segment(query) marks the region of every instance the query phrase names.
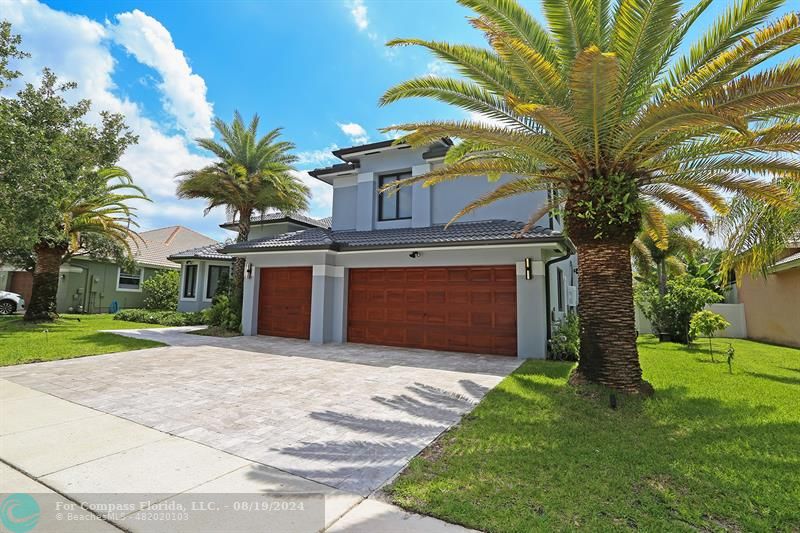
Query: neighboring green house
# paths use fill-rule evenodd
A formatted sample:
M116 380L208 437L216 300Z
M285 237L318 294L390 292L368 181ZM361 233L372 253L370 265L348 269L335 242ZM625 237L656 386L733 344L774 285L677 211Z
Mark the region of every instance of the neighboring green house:
M75 312L98 313L109 312L112 306L118 309L141 307L143 299L141 283L160 271L167 270L180 271L180 266L166 258L178 252L215 243L213 239L182 226L172 226L138 233L143 240L134 249L134 259L137 267L134 272L127 272L115 263L74 256L61 267L56 310L61 313ZM16 270L5 267L0 274L0 288L20 294L29 302L32 277L30 272Z

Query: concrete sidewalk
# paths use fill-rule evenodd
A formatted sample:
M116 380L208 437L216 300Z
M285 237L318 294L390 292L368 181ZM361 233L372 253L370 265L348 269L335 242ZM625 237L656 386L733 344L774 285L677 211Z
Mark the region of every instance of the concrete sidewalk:
M0 458L6 464L0 464L0 498L33 496L40 510L38 531L116 531L115 525L128 531L263 531L267 523L270 531L371 531L400 532L427 531L458 532L464 528L406 512L394 506L368 499L200 444L0 379Z

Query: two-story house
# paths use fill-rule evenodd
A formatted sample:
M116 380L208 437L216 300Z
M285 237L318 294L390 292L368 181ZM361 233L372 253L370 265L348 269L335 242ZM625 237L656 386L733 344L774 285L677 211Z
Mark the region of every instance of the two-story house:
M387 141L335 150L342 163L312 171L310 175L333 186L333 213L330 229L322 224L285 233L266 235L220 249L226 254L246 258L242 333L302 338L318 343L354 342L417 348L544 358L552 324L576 303L574 250L554 217L548 216L524 234L519 235L530 215L546 198L546 191L505 199L475 211L445 229L452 216L471 201L501 184L479 176L427 187L416 185L393 195L379 194L379 188L390 181L424 173L441 164L452 143L447 138L423 149Z

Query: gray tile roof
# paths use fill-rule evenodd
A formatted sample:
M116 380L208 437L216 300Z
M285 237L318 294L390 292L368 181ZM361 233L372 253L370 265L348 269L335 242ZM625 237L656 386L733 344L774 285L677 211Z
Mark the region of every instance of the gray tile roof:
M217 242L212 244L187 250L170 255L168 259L173 260L198 259L232 261L234 257L222 253L221 249L225 247L228 243L222 242Z
M471 244L524 244L532 241L545 242L561 242L565 240L561 233L539 226L534 226L522 235L518 235L525 225L523 222L503 220L483 221L456 223L447 228L443 225L419 228L382 229L367 231L343 230L338 231L315 228L267 237L242 243L231 244L223 249L227 253L258 251L275 251L291 249L324 249L339 250L362 249L382 249L464 245Z
M316 219L300 214L289 215L277 210L276 212L264 213L257 216L251 217L251 224L256 225L287 221L309 226L326 228L330 228L331 222L331 217L327 217L322 219ZM235 228L237 224L235 220L219 225L223 228Z

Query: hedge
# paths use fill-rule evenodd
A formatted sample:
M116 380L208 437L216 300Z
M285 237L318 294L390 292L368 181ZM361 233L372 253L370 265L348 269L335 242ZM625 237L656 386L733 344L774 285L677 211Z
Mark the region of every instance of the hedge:
M119 320L168 326L180 326L201 325L206 324L206 317L204 313L200 312L181 312L165 310L133 309L125 309L118 312L114 315L114 320Z

